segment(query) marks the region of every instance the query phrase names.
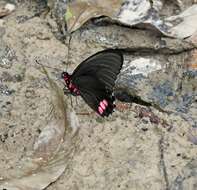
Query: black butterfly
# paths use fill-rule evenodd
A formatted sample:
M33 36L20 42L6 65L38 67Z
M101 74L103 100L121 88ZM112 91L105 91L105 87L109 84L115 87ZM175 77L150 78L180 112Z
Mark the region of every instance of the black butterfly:
M75 96L81 95L85 102L94 110L101 116L107 116L112 113L115 106L114 101L115 99L113 95L113 88L115 84L115 81L122 67L123 61L123 56L121 52L117 50L109 49L111 50L105 50L97 53L88 58L80 64L77 67L71 75L66 72L62 72L62 76L70 93Z

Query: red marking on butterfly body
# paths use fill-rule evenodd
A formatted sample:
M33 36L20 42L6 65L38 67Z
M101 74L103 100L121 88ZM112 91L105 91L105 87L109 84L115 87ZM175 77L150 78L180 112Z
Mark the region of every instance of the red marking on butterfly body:
M76 86L72 83L71 78L71 74L70 76L67 72L63 72L63 76L62 76L65 82L67 87L71 93L71 94L76 96L80 95L80 92Z

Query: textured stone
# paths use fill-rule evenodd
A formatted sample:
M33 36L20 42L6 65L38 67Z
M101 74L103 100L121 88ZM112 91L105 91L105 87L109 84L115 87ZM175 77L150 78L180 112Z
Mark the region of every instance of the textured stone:
M20 177L19 181L23 183L26 175L36 165L43 169L43 164L46 172L50 172L54 163L60 166L52 171L55 172L61 170L66 166L65 172L58 178L50 179L47 183L54 182L45 189L50 190L65 190L80 189L85 190L138 189L142 190L153 189L174 189L192 190L196 189L196 137L195 133L197 124L196 119L197 108L195 90L196 80L195 59L196 55L193 44L184 40L165 38L157 33L142 29L127 28L103 21L99 22L93 21L71 35L70 52L65 44L59 41L53 34L57 30L54 19L49 12L46 18L34 16L38 6L37 1L22 1L17 0L18 4L16 11L7 18L2 26L4 29L0 46L3 50L1 56L6 57L5 46L15 53L16 59L12 59L12 67L0 67L0 84L16 91L9 96L0 93L0 185L2 189L10 186L6 182ZM70 97L66 96L64 100L68 101L68 114L72 108L76 111L80 127L75 136L65 136L65 140L58 143L50 142L55 149L51 149L55 156L42 164L39 159L34 166L29 160L34 146L43 130L54 118L54 108L51 102L51 94L48 81L36 61L37 59L47 69L52 80L62 88L63 86L58 77L63 70L70 72L83 60L94 53L105 48L114 48L121 49L125 59L123 67L116 83L116 92L121 87L119 97L133 104L116 101L117 107L114 113L108 118L100 118L88 107L80 97L71 104ZM168 1L163 6L171 9L165 14L169 15L176 10L181 11L176 1ZM39 175L38 183L33 184L36 189L42 188L47 176ZM191 1L183 0L183 10L190 6ZM171 114L162 112L159 107L173 111ZM49 146L40 150L41 155L43 149L48 150ZM57 143L60 147L56 153ZM57 155L62 155L55 161ZM32 176L38 179L38 174ZM138 102L137 106L133 101Z

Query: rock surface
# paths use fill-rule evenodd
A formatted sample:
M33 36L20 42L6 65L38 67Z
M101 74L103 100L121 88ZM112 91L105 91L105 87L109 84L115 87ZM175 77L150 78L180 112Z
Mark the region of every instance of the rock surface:
M80 97L77 103L73 100L74 108L78 114L80 128L77 134L78 140L75 150L67 164L65 171L57 181L48 186L46 190L73 190L82 189L86 190L115 189L144 189L195 190L197 185L196 145L197 115L197 89L196 46L195 35L188 39L183 40L164 37L154 31L137 28L133 29L110 23L93 20L83 27L72 34L69 49L69 61L68 54L67 39L65 40L61 21L55 22L53 11L55 11L52 6L52 14L38 16L38 10L45 8L47 2L23 2L15 1L17 6L15 11L0 22L0 154L0 186L5 180L16 178L16 172L24 165L23 160L29 156L40 134L51 119L51 102L49 86L45 76L39 70L36 60L44 64L53 79L57 80L61 72L67 68L67 60L69 64L68 71L72 71L81 61L97 51L107 48L116 48L122 50L125 59L123 67L116 83L115 93L119 99L128 103L117 102L117 110L108 118L102 119L92 112ZM173 1L174 4L164 3L164 8L168 17L173 12L183 10L191 6L192 1ZM65 142L62 147L61 151L67 146ZM62 87L61 82L57 83ZM63 32L59 32L58 27Z

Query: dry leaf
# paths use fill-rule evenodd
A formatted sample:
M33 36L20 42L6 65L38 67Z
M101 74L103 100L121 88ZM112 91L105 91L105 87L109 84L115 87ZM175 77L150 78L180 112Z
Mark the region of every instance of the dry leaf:
M102 0L98 0L94 1L90 0L85 0L81 1L77 0L73 2L67 4L67 9L66 20L67 24L68 32L72 32L76 30L82 26L86 22L90 19L101 16L106 16L116 21L126 25L131 26L139 24L144 27L152 28L156 29L165 35L178 38L185 38L193 35L196 30L197 32L197 5L193 5L179 15L169 17L164 19L160 18L159 13L163 6L162 1L158 1L140 0L136 1L130 0L115 0L117 1L111 0L106 1Z
M168 31L172 36L179 38L185 38L193 35L197 30L197 5L193 5L187 9L179 15L177 16L173 16L166 19L166 23L167 21L170 22L172 24L172 28L171 26ZM179 24L176 24L177 23Z
M67 113L67 105L64 100L64 96L63 91L57 85L49 76L47 72L43 66L43 73L47 76L50 85L52 96L52 102L54 107L51 120L42 131L34 145L33 153L28 157L21 160L16 168L14 168L13 173L5 179L1 179L0 189L19 190L40 190L44 189L49 185L60 177L67 167L72 159L76 149L77 136L73 136L72 132L68 130L70 126L73 128L74 135L79 124L78 119L74 111L72 110Z
M102 16L114 17L119 11L123 2L123 0L110 0L106 1L102 0L94 0L96 1L90 0L86 0L82 1L76 1L69 3L67 9L69 12L69 14L70 16L66 18L68 30L70 32L74 31L81 27L84 23L88 21L89 19Z
M5 181L0 185L0 189L15 190L41 190L45 188L50 184L58 179L58 178L64 171L66 166L62 159L62 162L54 162L52 166L50 165L43 167L34 171L34 170L28 175L21 178L16 178Z

